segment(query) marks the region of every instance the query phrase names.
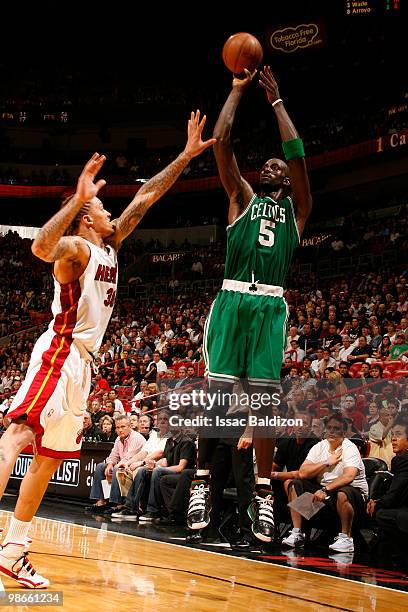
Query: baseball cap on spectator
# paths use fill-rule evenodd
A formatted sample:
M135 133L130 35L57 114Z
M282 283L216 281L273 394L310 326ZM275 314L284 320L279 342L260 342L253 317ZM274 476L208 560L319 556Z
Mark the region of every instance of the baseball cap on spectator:
M405 340L405 334L403 333L397 333L396 336L397 338L401 338Z

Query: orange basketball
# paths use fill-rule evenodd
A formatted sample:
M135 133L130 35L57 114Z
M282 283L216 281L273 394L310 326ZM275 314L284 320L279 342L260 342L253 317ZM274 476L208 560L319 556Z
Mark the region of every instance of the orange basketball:
M222 55L224 63L229 70L235 74L243 74L245 68L252 72L259 66L263 58L263 50L261 45L257 38L248 33L241 32L230 36L224 45Z

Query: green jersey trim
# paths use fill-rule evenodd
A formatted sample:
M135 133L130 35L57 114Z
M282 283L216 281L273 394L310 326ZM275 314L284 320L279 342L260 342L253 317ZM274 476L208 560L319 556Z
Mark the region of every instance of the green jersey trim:
M298 238L299 244L300 244L301 239L300 237L299 228L298 228L295 214L293 202L291 197L290 196L286 196L290 203L293 219L295 226Z
M227 230L232 227L242 218L243 218L248 211L257 195L254 193L247 206L243 212L229 225L226 228Z

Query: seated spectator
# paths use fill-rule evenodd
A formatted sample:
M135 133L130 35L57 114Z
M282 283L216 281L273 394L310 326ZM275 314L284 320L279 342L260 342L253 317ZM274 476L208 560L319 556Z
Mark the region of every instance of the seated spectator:
M368 414L366 418L366 425L363 434L368 436L369 431L372 426L376 424L379 420L379 412L381 405L375 400L371 400L368 405Z
M99 426L102 432L100 438L102 442L115 442L117 436L114 425L114 421L111 416L106 415L102 416L99 422Z
M346 395L342 397L341 407L342 411L345 418L350 418L358 431L358 432L362 432L366 426L366 418L365 414L356 408L356 401L354 395Z
M336 363L343 362L347 362L348 357L356 347L356 343L354 342L352 343L349 336L343 336L342 341L342 346L337 350L335 350L334 356L336 360Z
M111 391L109 391L109 398L113 403L114 401L115 412L121 415L125 415L125 411L123 405L123 403L119 400L117 396L117 392L115 389L111 389Z
M386 360L388 357L390 353L391 346L391 342L388 336L384 336L382 341L380 345L377 349L377 350L373 352L373 356L375 359Z
M128 459L136 454L145 445L145 438L139 433L131 430L129 418L125 416L118 416L115 420L115 429L118 436L110 454L105 461L98 464L94 474L90 495L90 499L97 502L85 509L92 511L99 512L109 509L110 504L116 507L121 504L122 499L118 482L116 478L116 465L123 459ZM111 481L111 486L108 505L103 490L102 481L106 479Z
M408 357L408 344L405 338L405 334L401 333L396 334L396 335L394 344L391 347L388 358L385 361L402 359Z
M139 416L136 412L132 412L129 416L129 419L132 430L137 431L138 431L139 423Z
M345 432L347 427L342 417L334 415L327 419L326 428L326 438L312 447L305 461L299 469L299 479L295 479L290 488L289 497L291 501L305 492L312 492L316 501L328 502L326 507L338 515L341 525L341 530L329 548L338 552L354 552L354 543L351 534L353 523L357 523L363 518L365 511L365 501L368 495L368 486L366 478L364 465L357 446L344 437ZM291 508L293 528L288 537L284 538L282 544L293 547L304 545L304 534L302 530L302 516Z
M99 423L101 417L105 415L107 413L102 409L100 401L98 399L94 399L91 404L91 406L89 410L93 423Z
M160 480L165 474L174 473L181 473L185 468L194 468L196 456L196 449L193 441L178 431L168 436L166 432L164 450L156 451L150 457L146 456L143 461L144 465L139 464L140 459L133 463L138 469L126 499L125 510L124 514L115 513L115 518L130 520L136 520L138 517L140 522L154 522L159 519L162 506L162 499L160 491ZM144 490L149 490L147 512L141 516L140 504Z
M407 534L408 504L408 421L398 420L393 425L391 434L392 448L395 455L391 462L391 470L394 475L388 492L379 499L370 499L367 505L367 511L370 516L374 516L379 528L379 539L377 546L378 558L382 561L392 558L392 553L397 552L403 567L408 570L407 554L408 538ZM404 523L405 531L400 529Z
M296 339L292 339L290 343L291 345L290 349L286 351L285 351L284 355L291 358L294 364L298 364L302 363L305 356L305 351L299 347L298 341Z
M365 337L362 336L358 338L358 342L357 347L355 347L351 353L347 358L348 361L352 363L365 361L370 358L371 358L372 354L372 348L368 345Z
M311 430L312 416L306 412L296 412L296 418L302 419L303 424L295 428L294 433L288 436L280 438L277 442L276 450L273 462L273 470L271 474L271 479L283 483L283 487L287 497L289 485L294 479L299 478L299 469L305 460L310 450L319 440ZM275 493L280 489L273 484L273 489Z
M379 420L370 427L369 433L370 449L369 456L381 459L386 463L389 470L391 465L391 461L394 456L391 440L391 431L394 421L391 415L390 409L387 407L382 407L379 411Z
M156 462L162 458L165 446L167 441L171 436L169 432L169 413L163 410L158 417L158 425L159 431L148 439L142 449L135 455L129 459L124 459L117 464L117 477L119 482L121 493L126 499L123 509L112 515L113 518L125 520L134 520L137 518L140 502L144 491L142 473L140 468L150 464L152 461Z
M89 442L96 442L101 440L101 431L97 425L92 422L91 414L88 412L84 412L82 436L84 441Z
M149 414L143 414L139 416L138 423L138 431L147 441L151 435L155 435L157 433L153 429L154 422L152 416Z

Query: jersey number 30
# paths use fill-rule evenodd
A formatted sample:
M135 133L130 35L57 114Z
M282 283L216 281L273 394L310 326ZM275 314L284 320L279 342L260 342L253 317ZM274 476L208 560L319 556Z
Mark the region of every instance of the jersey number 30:
M260 244L264 246L271 247L274 245L274 234L273 229L277 225L272 221L264 219L261 219L259 235L258 239Z
M107 307L111 307L113 308L115 301L116 296L116 292L113 288L109 288L107 292L106 298L104 301L104 305Z

